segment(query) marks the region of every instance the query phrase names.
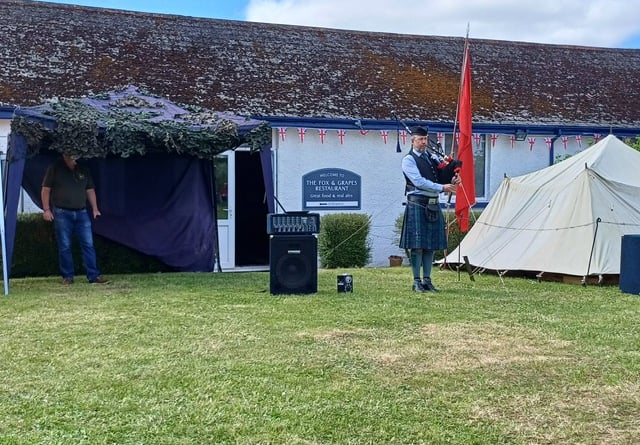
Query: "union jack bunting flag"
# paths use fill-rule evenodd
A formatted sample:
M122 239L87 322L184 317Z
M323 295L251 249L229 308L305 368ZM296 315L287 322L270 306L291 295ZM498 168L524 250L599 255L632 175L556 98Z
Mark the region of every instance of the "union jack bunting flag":
M306 128L298 128L298 133L301 144L302 143L304 142L304 138L306 133Z
M319 129L318 132L321 142L321 144L325 144L324 143L327 132L327 130L325 129Z

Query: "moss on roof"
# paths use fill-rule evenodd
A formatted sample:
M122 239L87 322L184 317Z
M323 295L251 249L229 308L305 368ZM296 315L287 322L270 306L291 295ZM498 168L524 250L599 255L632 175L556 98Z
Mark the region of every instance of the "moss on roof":
M285 117L391 119L394 110L408 120L454 121L464 38L364 32L163 15L18 0L2 0L0 6L4 26L0 27L0 101L23 106L37 104L52 96L76 97L133 83L175 101L248 116L281 116ZM474 122L503 124L518 123L610 126L640 126L640 50L601 48L471 39Z

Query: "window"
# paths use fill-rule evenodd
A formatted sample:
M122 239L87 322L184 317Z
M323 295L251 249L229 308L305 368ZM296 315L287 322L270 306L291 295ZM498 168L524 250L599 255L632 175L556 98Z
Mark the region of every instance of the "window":
M485 195L486 148L487 139L487 135L481 133L479 142L472 140L474 159L475 192L476 197L484 197ZM445 134L444 144L442 149L448 156L451 152L453 138L452 134ZM456 145L456 154L458 149Z
M228 159L226 155L219 155L214 160L214 166L216 186L217 214L217 218L223 220L228 219L228 163Z

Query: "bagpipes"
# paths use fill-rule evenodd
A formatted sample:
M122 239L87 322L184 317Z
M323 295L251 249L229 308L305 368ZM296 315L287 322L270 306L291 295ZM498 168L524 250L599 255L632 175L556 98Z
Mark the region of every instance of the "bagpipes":
M428 154L437 164L437 182L441 184L449 184L453 182L453 178L457 176L461 170L462 161L454 159L450 156L445 154L439 142L435 142L429 138L427 148Z
M461 171L462 161L453 159L444 152L440 143L429 138L428 139L427 149L429 157L437 163L437 182L441 184L448 184L452 183L454 177L458 176L460 171ZM395 111L390 112L396 120L399 127L400 123L405 129L407 133L411 135L413 132L403 120L397 115ZM397 151L400 152L399 137Z

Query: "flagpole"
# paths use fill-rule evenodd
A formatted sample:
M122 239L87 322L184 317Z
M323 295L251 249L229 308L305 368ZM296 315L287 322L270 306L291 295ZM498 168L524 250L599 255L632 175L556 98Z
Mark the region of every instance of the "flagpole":
M450 150L449 156L454 159L454 152L456 148L456 132L458 125L458 119L463 91L466 66L467 66L469 32L470 28L469 23L468 23L464 42L463 55L459 85L459 91L456 106L452 136L451 150ZM446 226L447 242L448 240L450 222L449 219L452 193L449 193L447 204L447 215ZM459 247L460 242L458 242L458 280L460 280L460 257L461 253ZM446 264L446 259L447 255L445 251L445 256L444 264Z
M465 39L459 94L452 145L452 156L457 142L456 158L460 161L461 165L457 172L459 176L455 208L456 217L461 235L468 230L470 209L475 202L475 189L473 147L471 80L471 68L469 36L469 27L467 27L467 35ZM458 245L458 265L462 264L461 259L462 254L460 246L462 239L460 238ZM459 135L460 140L456 141L456 129L460 126ZM457 272L460 276L460 268Z
M458 119L461 103L464 85L465 72L467 64L468 50L469 22L467 25L467 30L464 42L463 53L459 86L459 91L453 130L452 141L452 146L450 156L454 157L454 147L459 151L459 146L456 147L456 129L458 124ZM462 232L459 233L457 250L458 252L457 267L458 281L461 281L461 251L460 247Z
M456 147L456 140L455 136L458 123L458 117L460 109L460 104L462 96L466 62L468 55L469 36L470 26L468 22L464 44L463 51L463 55L459 85L459 91L456 106L456 110L454 120L453 133L451 149L449 154L453 159L454 155L454 149L458 147Z

